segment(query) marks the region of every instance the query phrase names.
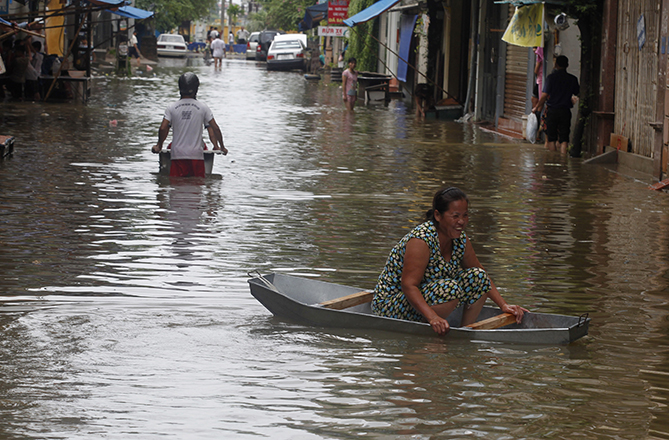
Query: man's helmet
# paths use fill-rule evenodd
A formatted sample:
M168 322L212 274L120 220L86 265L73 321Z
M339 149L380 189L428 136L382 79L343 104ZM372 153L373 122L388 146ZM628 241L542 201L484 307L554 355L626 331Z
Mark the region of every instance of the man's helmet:
M181 96L195 96L197 93L199 85L199 81L198 76L191 72L188 72L181 75L178 81L179 88Z

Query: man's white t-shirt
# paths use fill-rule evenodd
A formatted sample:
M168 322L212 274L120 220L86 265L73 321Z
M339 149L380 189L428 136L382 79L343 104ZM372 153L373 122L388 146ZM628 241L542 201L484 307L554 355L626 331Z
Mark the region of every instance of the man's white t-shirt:
M224 55L225 48L225 44L221 39L217 38L211 43L212 55L215 58L222 58Z
M204 160L202 131L209 126L209 122L213 119L213 115L208 106L192 98L184 98L168 106L165 112L164 118L169 121L172 127L173 135L171 150L171 158L176 160L181 159Z
M130 38L130 47L132 47L138 44L138 41L135 35L133 33Z

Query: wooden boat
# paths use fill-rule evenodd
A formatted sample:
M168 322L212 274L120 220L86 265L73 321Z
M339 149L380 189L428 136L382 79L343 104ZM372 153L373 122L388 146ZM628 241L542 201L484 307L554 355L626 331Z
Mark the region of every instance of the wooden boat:
M428 324L378 316L371 312L371 291L362 292L357 288L288 275L275 273L263 276L258 272L248 274L252 277L249 281L251 294L275 316L295 321L303 324L323 327L377 330L406 333L429 336L438 336ZM500 313L500 309L486 306L482 310L478 322L468 327L461 327L462 308L458 308L448 318L451 329L445 338L456 339L518 343L559 345L571 343L588 334L589 320L586 314L576 317L555 314L533 313L526 313L521 324L516 324L513 318Z

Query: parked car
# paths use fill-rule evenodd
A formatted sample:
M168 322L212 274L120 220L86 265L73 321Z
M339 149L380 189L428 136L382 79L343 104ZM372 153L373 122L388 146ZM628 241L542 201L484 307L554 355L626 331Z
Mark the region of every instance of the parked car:
M246 57L247 60L256 60L256 53L260 31L251 33L247 42Z
M267 70L289 70L298 69L306 71L306 35L295 34L277 35L271 44L267 54Z
M176 34L160 34L157 40L156 47L158 56L173 57L183 57L187 56L187 46L182 35Z
M282 31L268 30L264 30L266 31L261 31L259 35L255 59L258 61L265 61L267 57L267 52L275 36L283 33Z

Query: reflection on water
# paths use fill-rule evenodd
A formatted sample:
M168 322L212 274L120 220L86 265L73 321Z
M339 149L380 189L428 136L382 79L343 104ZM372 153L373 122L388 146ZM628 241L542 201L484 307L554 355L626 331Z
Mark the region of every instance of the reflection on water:
M3 342L0 357L0 436L10 438L142 437L247 438L346 438L357 436L380 438L668 438L665 403L669 396L667 284L667 194L648 191L645 184L528 144L513 142L468 125L438 121L417 121L402 102L356 108L353 114L344 111L338 83L309 82L296 72L266 72L262 64L227 58L220 73L198 59L174 59L127 79L96 78L90 105L4 103L0 118L1 133L16 136L16 154L0 163L0 326ZM248 293L246 272L282 270L364 288L372 287L392 245L424 217L434 191L444 185L460 185L471 198L469 232L479 257L506 298L534 310L575 315L588 312L593 319L590 336L568 347L520 346L308 328L271 317ZM150 153L165 107L178 98L177 77L185 70L195 71L202 79L198 98L211 106L231 154L216 158L214 179L173 181L158 174L157 156Z

